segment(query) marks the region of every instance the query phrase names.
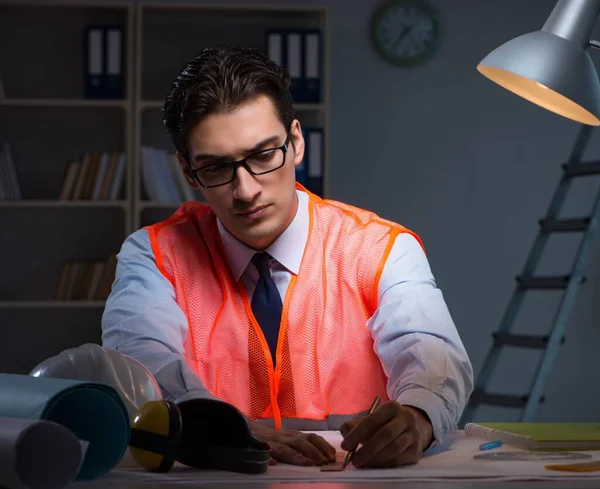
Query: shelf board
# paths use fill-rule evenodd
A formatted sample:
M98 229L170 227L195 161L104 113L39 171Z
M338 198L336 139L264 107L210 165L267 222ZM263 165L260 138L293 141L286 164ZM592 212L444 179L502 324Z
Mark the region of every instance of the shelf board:
M293 105L297 111L314 111L321 112L325 110L325 104L319 103L299 103ZM140 110L144 110L161 109L164 107L164 101L160 100L146 100L140 102Z
M140 101L140 110L155 109L162 109L164 106L164 101L160 100L147 100L143 101Z
M294 104L295 109L298 111L312 111L321 112L325 110L325 104L321 103L297 103L299 104Z
M175 210L183 204L183 202L176 203L172 202L154 201L141 201L139 204L139 210L150 209L171 209Z
M21 207L38 208L42 207L61 208L88 208L92 207L111 208L118 208L127 209L127 202L121 200L117 201L105 200L57 200L45 200L23 199L21 200L0 200L0 207Z
M104 10L117 9L126 9L130 7L129 2L117 1L112 1L108 3L100 1L87 1L83 2L80 0L45 0L41 3L40 0L3 0L0 5L14 7L36 7L43 8L47 7L54 8L60 7L65 8L88 9L100 9Z
M259 3L247 3L219 2L197 4L181 2L158 3L143 1L139 5L146 10L166 10L197 11L215 10L213 11L240 11L261 12L270 13L274 12L291 13L304 13L323 14L327 12L327 7L307 5L291 5Z
M19 309L40 309L63 308L101 308L105 306L105 300L68 300L63 301L53 300L21 300L19 301L0 301L0 309L4 308Z
M119 99L115 100L111 99L76 99L40 98L6 98L0 100L0 107L44 107L67 108L127 108L128 104L127 100Z

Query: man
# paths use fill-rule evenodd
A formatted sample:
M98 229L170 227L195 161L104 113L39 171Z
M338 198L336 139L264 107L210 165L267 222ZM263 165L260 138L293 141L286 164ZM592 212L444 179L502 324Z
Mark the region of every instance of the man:
M426 449L444 440L455 428L472 388L473 370L441 294L436 286L418 235L365 210L314 196L295 182L295 168L302 162L305 145L289 91L290 75L257 51L231 47L206 50L184 67L172 85L164 106L164 123L176 149L181 168L191 186L200 190L208 205L187 202L168 219L133 233L121 247L114 285L103 316L103 344L139 359L156 376L166 398L178 401L193 397L214 397L235 405L248 418L253 433L271 445L275 461L302 465L323 464L335 460L335 451L322 437L300 431L341 430L344 451L358 447L353 463L358 467L392 467L417 462ZM384 401L370 416L365 415L377 394Z

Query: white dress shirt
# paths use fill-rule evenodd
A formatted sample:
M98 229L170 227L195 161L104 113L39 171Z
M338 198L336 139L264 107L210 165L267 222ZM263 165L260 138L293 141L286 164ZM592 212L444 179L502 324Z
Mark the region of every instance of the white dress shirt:
M396 239L383 270L379 284L377 309L367 324L373 336L375 350L389 379L387 391L390 399L422 409L431 419L435 441L440 442L454 431L473 388L473 372L471 364L441 293L437 287L425 254L417 240L409 234L401 233ZM194 397L212 397L183 358L184 343L188 335L188 324L185 314L176 302L174 287L157 268L147 231L141 228L126 239L119 253L115 281L102 318L103 345L134 357L146 365L158 380L165 398L178 401ZM308 195L301 191L297 191L299 205L295 218L285 231L266 251L271 255L270 266L272 276L283 299L292 275L298 273L309 231ZM259 275L251 260L256 251L235 239L218 220L218 228L226 254L226 260L234 278L242 280L251 300Z

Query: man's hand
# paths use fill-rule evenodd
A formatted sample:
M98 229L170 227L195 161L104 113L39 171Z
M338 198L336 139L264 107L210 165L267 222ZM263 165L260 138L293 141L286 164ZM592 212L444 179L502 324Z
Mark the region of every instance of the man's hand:
M401 405L394 400L383 404L370 415L366 417L355 418L343 424L340 429L344 439L341 445L342 450L350 451L360 444L363 445L354 453L353 464L359 468L388 468L417 463L423 452L431 443L433 436L433 430L430 422L423 412L413 407Z
M324 465L331 462L335 462L336 458L336 450L322 437L313 433L302 433L301 431L289 430L276 430L263 426L253 421L249 423L253 435L257 438L269 444L271 448L271 456L275 461L295 465L309 466L316 465Z

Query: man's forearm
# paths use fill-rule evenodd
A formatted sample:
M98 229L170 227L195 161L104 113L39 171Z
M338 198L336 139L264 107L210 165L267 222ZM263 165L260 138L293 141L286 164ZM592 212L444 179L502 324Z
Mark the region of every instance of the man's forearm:
M457 429L457 425L471 391L472 382L469 368L463 364L459 358L453 356L451 348L444 345L441 339L426 336L417 343L406 349L399 355L390 372L388 389L392 398L402 404L419 409L426 414L433 428L434 444L442 443L448 435ZM442 371L435 369L434 364L429 364L430 368L420 368L419 363L426 362L426 351L431 351L431 356L437 356L442 362L436 365L445 365ZM415 362L411 353L413 349L421 352L424 358L421 362Z

